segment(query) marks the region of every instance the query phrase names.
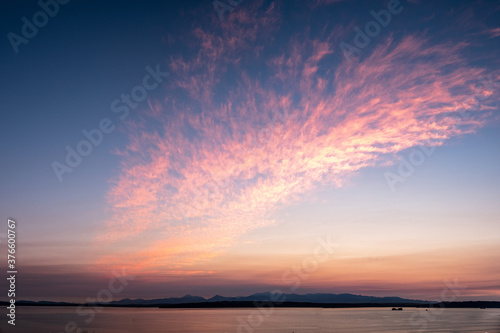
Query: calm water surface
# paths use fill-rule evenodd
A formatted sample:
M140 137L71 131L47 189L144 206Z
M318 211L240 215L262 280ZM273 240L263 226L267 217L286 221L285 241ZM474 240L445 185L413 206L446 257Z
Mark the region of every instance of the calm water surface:
M18 307L15 328L8 324L5 317L0 324L0 332L14 332L29 333L46 332L56 333L65 332L65 325L73 320L84 333L85 329L90 333L144 333L177 332L181 333L203 332L207 333L236 332L269 332L287 333L326 332L477 332L500 333L500 309L445 309L440 313L411 308L407 308L402 311L393 311L389 308L335 309L313 309L307 308L285 309L271 309L268 315L261 315L254 309L165 309L149 308L145 309L123 308L103 308L101 312L96 312L95 318L88 323L89 316L77 315L75 307ZM75 329L66 332L79 332Z

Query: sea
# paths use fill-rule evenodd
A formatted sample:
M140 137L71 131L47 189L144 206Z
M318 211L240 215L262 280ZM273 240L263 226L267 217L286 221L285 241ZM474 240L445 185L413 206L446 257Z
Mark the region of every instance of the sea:
M60 307L25 306L16 308L15 327L8 323L9 318L5 316L0 324L0 332L41 333L144 333L192 333L196 332L213 333L243 333L264 332L268 333L347 332L366 333L383 332L477 332L500 333L500 309L437 309L405 308L401 311L394 311L390 308L362 308L340 309L305 308L259 308L185 309L135 308L114 308L108 307L90 308Z

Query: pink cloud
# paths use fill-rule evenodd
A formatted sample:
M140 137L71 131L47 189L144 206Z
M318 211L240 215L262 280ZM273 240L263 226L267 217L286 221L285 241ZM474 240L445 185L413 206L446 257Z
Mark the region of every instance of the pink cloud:
M137 263L136 268L180 270L195 263L212 259L232 245L246 232L276 223L271 216L277 207L290 205L320 186L341 186L356 173L367 167L391 164L396 153L416 145L441 145L451 138L473 132L484 124L488 117L487 106L477 109L469 119L455 116L474 94L474 85L485 73L485 69L470 67L459 54L466 44L431 45L424 39L411 35L397 42L390 38L380 44L364 60L337 63L331 60L337 55L332 41L292 41L288 49L270 59L264 59L256 52L245 53L256 40L259 29L266 29L272 20L267 18L255 31L230 34L218 37L196 29L195 34L201 41L200 51L191 59L172 59L171 69L175 76L163 101L152 101L141 123L132 124L129 146L121 152L122 166L107 196L112 215L106 224L108 240L126 242L130 247L129 263ZM244 64L254 59L267 65L267 76L257 79L255 74L245 69ZM222 83L228 99L220 103L215 96ZM234 85L224 83L224 75L238 72ZM124 260L112 254L100 261L111 264ZM145 237L151 237L146 246L136 243ZM182 91L187 98L176 97L175 91ZM490 96L490 102L498 102L498 94ZM151 131L149 122L159 129Z
M500 28L492 28L490 29L486 29L484 32L485 34L490 35L490 38L495 38L500 36Z

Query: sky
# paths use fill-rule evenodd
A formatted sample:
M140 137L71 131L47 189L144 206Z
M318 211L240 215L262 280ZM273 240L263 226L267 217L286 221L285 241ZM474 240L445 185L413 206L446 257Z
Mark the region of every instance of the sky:
M278 289L286 293L343 293L439 300L450 283L460 287L456 300L500 300L500 178L497 171L500 163L500 4L496 1L419 0L199 1L20 1L1 2L1 65L0 180L0 250L7 253L7 218L17 222L17 299L82 302L97 295L117 274L127 276L126 285L113 299L178 297L188 294L206 297L244 295Z

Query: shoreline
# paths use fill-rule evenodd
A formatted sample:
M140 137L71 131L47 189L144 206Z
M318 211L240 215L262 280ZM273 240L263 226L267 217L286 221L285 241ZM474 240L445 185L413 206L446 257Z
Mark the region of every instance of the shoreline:
M284 308L386 308L450 308L493 309L500 308L500 302L492 301L472 301L454 302L424 303L321 303L299 302L286 302L280 303L268 301L233 301L211 302L172 304L121 304L89 303L85 304L77 303L53 302L42 302L18 301L15 306L54 307L95 307L134 308L150 308L193 309L222 308L259 308L263 307ZM10 303L4 301L0 301L0 305L6 306Z

